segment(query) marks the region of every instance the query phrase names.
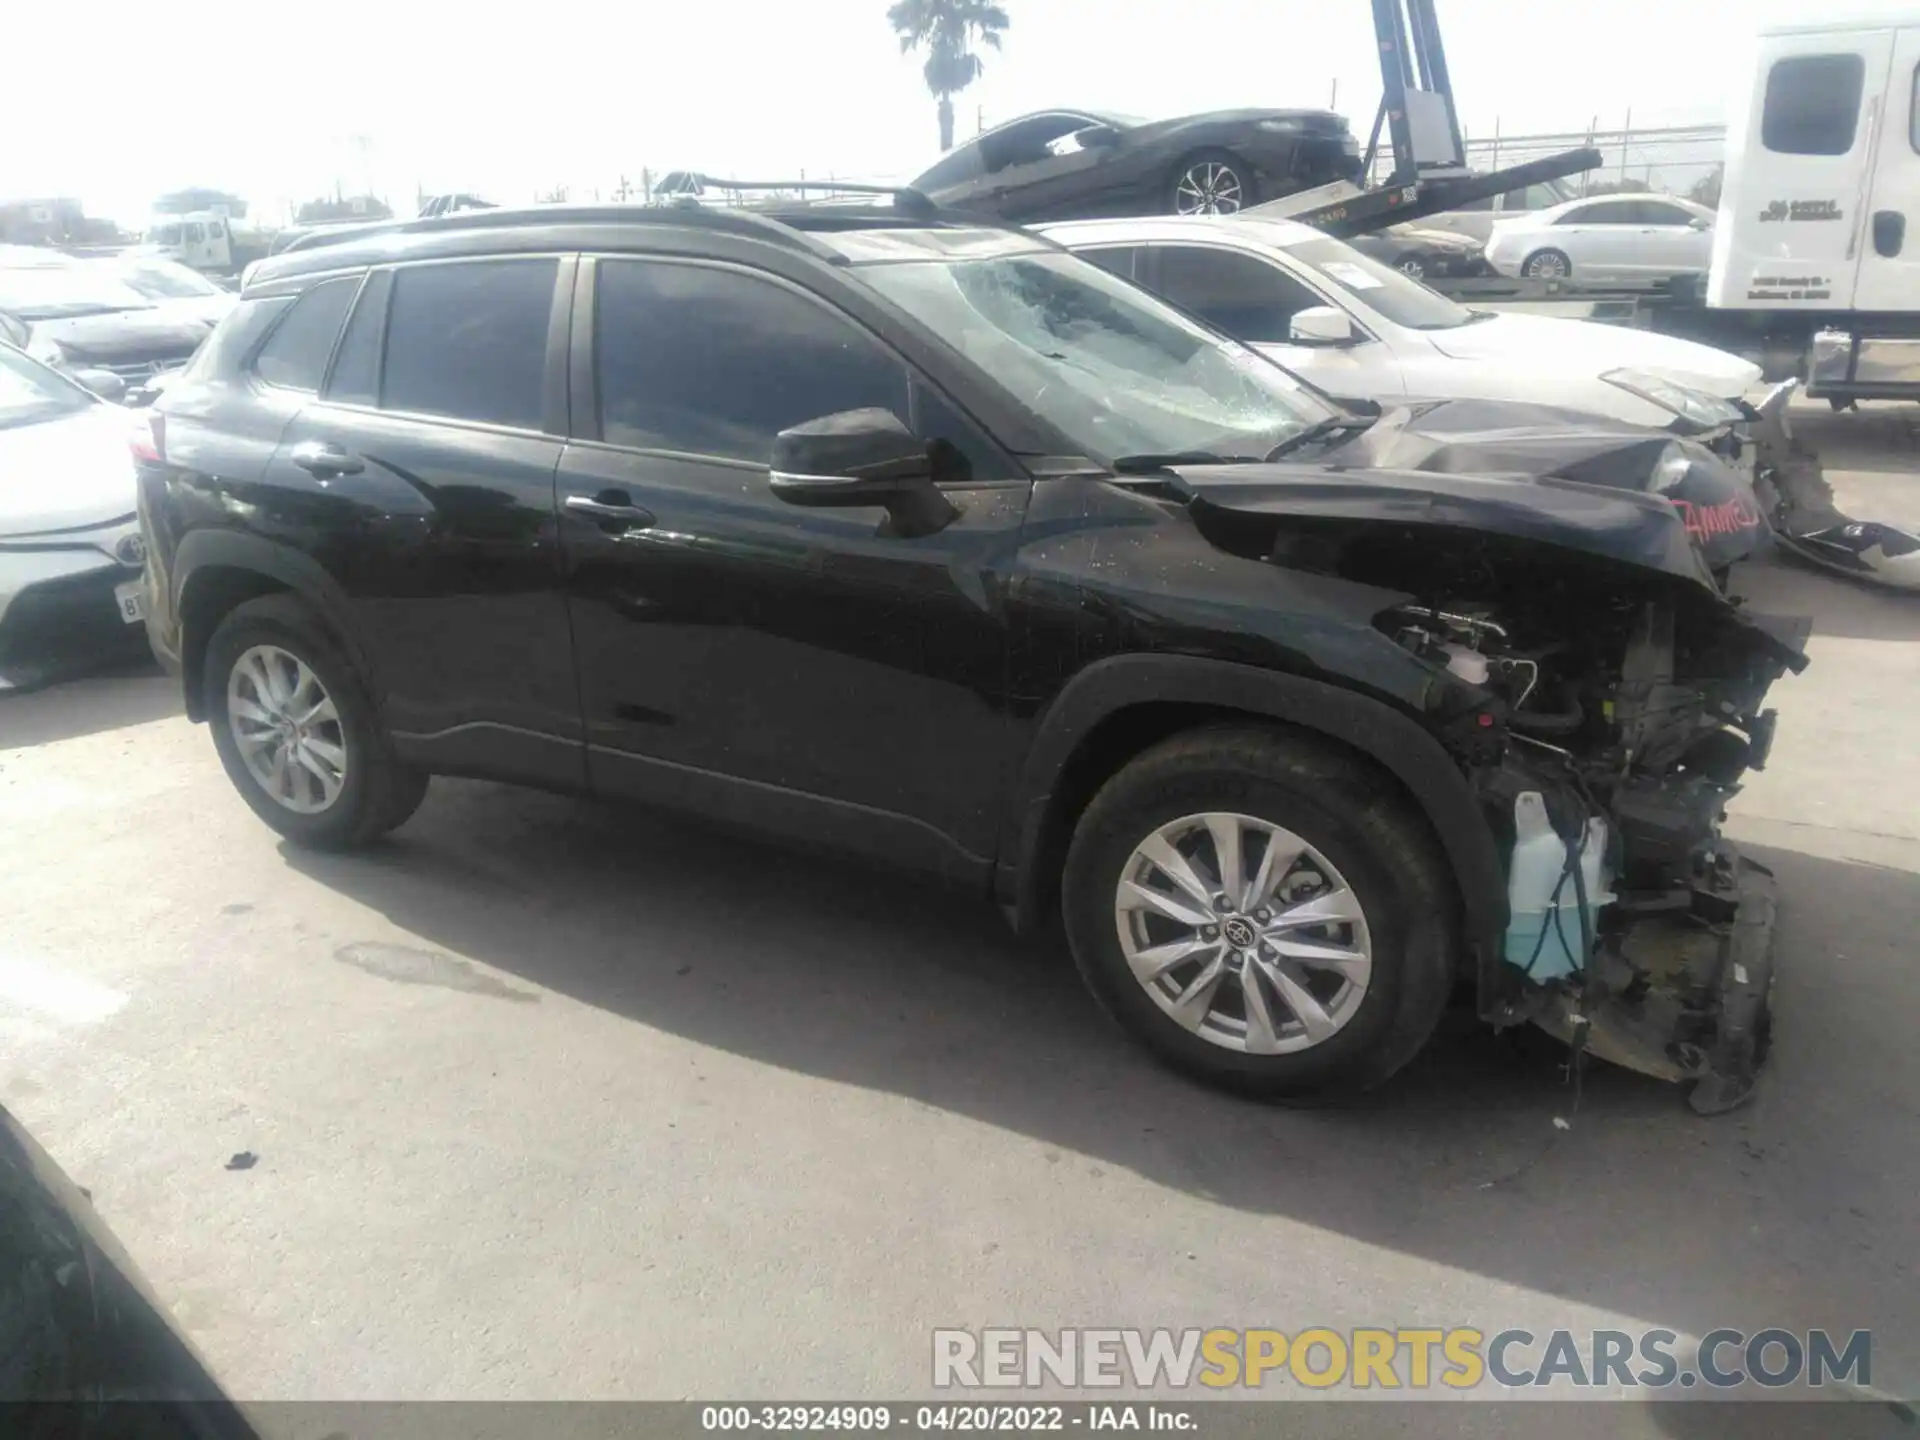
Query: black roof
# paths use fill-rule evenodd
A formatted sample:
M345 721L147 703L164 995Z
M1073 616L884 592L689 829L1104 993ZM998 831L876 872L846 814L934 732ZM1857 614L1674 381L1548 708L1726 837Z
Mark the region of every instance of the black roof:
M299 236L282 251L258 263L248 278L248 287L395 259L512 252L529 248L676 249L703 236L758 241L843 264L849 256L822 236L851 231L1010 230L1003 221L940 208L916 192L859 186L868 203L778 203L760 207L712 204L689 198L654 204L551 204L463 211L428 217L329 227ZM892 206L871 202L891 196Z

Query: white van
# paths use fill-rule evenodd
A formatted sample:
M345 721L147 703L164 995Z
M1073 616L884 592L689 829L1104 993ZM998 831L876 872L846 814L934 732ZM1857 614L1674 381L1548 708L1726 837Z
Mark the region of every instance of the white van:
M1842 398L1920 398L1920 9L1874 20L1800 22L1763 30L1756 39L1747 85L1730 116L1727 165L1706 297L1712 309L1748 314L1754 330L1799 353L1810 393Z

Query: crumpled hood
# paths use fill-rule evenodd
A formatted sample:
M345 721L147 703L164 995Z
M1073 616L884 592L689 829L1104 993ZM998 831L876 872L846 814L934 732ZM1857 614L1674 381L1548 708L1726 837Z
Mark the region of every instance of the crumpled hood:
M56 341L75 363L124 364L154 357L183 357L194 349L212 328L212 322L203 316L157 307L147 309L32 321L32 339Z
M1438 350L1454 359L1512 361L1521 356L1540 368L1595 375L1618 369L1640 369L1722 399L1735 399L1761 383L1761 368L1726 352L1646 330L1591 321L1498 312L1491 318L1449 329L1424 332Z
M1619 490L1654 494L1656 467L1671 449L1689 460L1684 477L1658 493L1675 508L1711 567L1718 569L1763 552L1770 534L1749 479L1704 446L1661 432L1585 412L1514 402L1467 399L1423 403L1386 412L1368 431L1329 457L1382 469L1447 474L1485 474L1559 478Z
M132 515L136 508L136 478L129 445L130 412L100 403L66 416L35 424L0 428L0 539L103 525Z
M1238 514L1371 522L1485 532L1571 550L1664 573L1719 593L1709 568L1673 507L1652 496L1564 480L1513 475L1460 474L1285 463L1181 466L1171 471L1173 488L1186 500L1204 531L1207 508Z

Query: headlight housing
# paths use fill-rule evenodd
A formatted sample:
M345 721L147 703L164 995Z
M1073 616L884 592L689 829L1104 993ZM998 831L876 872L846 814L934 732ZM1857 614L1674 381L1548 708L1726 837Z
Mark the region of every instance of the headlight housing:
M1744 414L1732 403L1648 372L1631 369L1619 369L1604 374L1601 379L1672 413L1702 430L1709 430L1740 421Z

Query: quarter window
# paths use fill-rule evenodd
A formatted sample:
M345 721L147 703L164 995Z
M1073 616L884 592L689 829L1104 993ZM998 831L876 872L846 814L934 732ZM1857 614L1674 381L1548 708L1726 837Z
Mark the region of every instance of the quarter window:
M1762 114L1762 145L1775 153L1823 156L1845 155L1853 149L1864 87L1865 61L1859 54L1789 56L1776 62L1768 75Z
M858 326L824 306L762 277L704 266L607 259L599 263L596 284L596 365L603 439L611 443L767 464L777 432L810 419L857 408L879 407L909 420L906 368Z
M380 401L382 408L527 429L541 428L548 336L558 261L552 257L419 265L399 271L392 284Z
M254 359L253 371L264 382L281 388L313 392L319 389L346 313L361 282L358 275L322 281L305 291L282 318Z

